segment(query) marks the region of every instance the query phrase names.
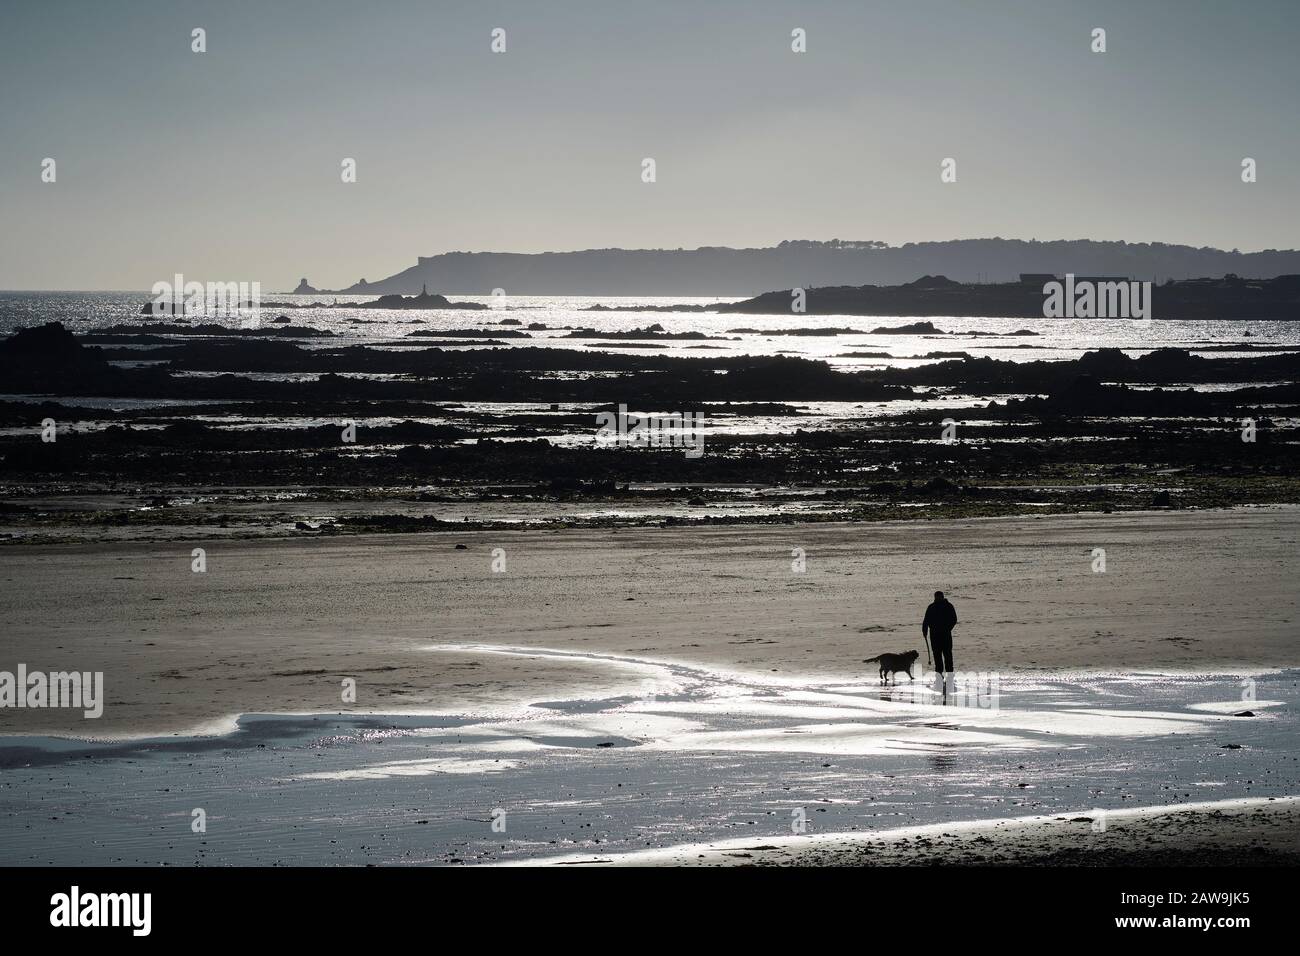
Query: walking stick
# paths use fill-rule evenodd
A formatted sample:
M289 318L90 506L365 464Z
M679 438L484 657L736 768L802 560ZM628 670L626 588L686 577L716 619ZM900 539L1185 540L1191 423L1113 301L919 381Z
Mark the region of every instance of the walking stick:
M932 666L930 644L927 633L923 632L923 637L927 651L927 666Z

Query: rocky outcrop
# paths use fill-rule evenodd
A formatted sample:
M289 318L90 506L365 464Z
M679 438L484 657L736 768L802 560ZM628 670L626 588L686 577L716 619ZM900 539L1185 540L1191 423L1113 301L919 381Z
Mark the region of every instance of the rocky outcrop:
M484 310L489 307L485 304L469 302L452 302L445 297L437 294L430 294L425 290L418 295L407 297L399 294L383 295L377 300L359 304L359 308L388 309L441 309Z
M43 325L20 330L12 336L0 342L0 376L8 392L26 391L45 392L64 388L73 383L81 385L108 381L120 373L103 359L98 349L88 348L80 342L59 322L51 322Z

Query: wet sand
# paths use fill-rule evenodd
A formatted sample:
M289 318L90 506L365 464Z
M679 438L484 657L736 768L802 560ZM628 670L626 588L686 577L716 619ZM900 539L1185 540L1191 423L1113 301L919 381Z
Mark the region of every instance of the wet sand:
M230 735L91 743L51 737L0 739L0 863L63 865L465 865L510 862L677 862L870 862L869 853L892 863L928 862L947 853L972 862L990 848L998 861L1111 847L1105 862L1143 862L1150 842L1073 846L1053 829L1015 844L1015 855L977 838L1017 834L987 822L1034 816L1073 825L1126 819L1135 807L1225 808L1225 801L1284 800L1300 792L1295 750L1300 670L1261 674L1247 704L1238 678L1141 674L1098 676L1011 675L945 706L926 685L883 689L870 679L824 682L587 652L465 645L454 650L478 660L566 661L592 670L586 690L624 680L607 695L539 701L519 714L446 717L244 716ZM1219 860L1213 818L1202 853L1181 837L1185 822L1164 823L1168 854ZM1251 845L1229 836L1221 849L1223 862L1238 861ZM188 827L194 808L204 808L211 826L198 835ZM949 840L972 826L982 828L966 842ZM448 645L432 645L431 657L452 653Z
M1253 846L1229 833L1218 854L1217 817L1189 828L1184 817L1158 824L1165 842L1069 843L1077 825L1128 820L1133 808L1178 806L1193 812L1300 794L1296 749L1300 670L1261 675L1247 704L1238 678L1147 674L1092 676L1013 675L945 707L926 685L883 689L869 678L825 682L586 652L465 645L455 651L478 659L565 660L591 669L596 684L635 679L606 695L541 701L517 715L440 717L244 716L230 735L92 743L49 737L0 739L0 863L60 865L467 865L509 862L618 862L927 863L946 854L972 863L1106 849L1104 862L1151 862L1147 848L1160 850L1164 859L1240 861ZM990 824L1030 816L1054 825L1005 846L1021 829ZM195 807L205 809L211 826L198 835L188 826Z
M1101 866L1294 866L1300 863L1300 796L1137 808L1079 815L1039 816L960 823L944 823L870 833L823 834L762 840L738 840L619 855L560 856L540 862L552 865L684 866Z
M205 574L191 572L191 542L8 547L0 551L0 617L6 624L0 669L104 671L107 701L102 719L88 720L71 710L0 710L0 733L109 737L221 732L243 713L517 713L527 702L603 695L640 684L641 675L560 656L546 659L427 649L438 644L489 644L649 657L773 675L858 680L865 674L861 659L886 651L923 650L918 622L933 589L949 591L962 619L955 635L959 670L1013 672L1051 670L1253 673L1297 664L1295 573L1300 507L1031 518L764 527L452 533L210 543ZM356 704L340 701L343 679L357 680ZM1106 573L1094 573L1094 548L1106 549ZM804 549L806 572L792 571L792 549ZM494 548L504 551L505 571L493 572Z

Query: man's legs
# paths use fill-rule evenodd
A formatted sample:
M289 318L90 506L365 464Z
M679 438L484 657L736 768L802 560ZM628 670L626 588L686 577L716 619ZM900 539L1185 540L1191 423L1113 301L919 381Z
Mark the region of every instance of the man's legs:
M932 648L935 660L936 671L940 673L953 671L952 644L952 635L931 634Z
M945 698L947 698L954 668L952 650L952 634L945 635L931 633L931 640L932 648L935 661L937 689L941 689Z

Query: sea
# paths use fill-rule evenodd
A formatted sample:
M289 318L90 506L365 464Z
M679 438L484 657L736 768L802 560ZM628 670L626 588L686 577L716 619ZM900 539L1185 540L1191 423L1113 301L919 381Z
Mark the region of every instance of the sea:
M737 300L711 297L451 296L451 301L487 304L490 310L379 310L360 307L374 295L299 295L272 293L262 295L263 302L285 302L301 308L280 309L264 304L260 310L212 319L194 315L190 324L213 322L235 328L267 327L276 317L286 314L293 324L335 333L330 339L302 339L304 346L447 344L409 335L416 330L479 329L487 339L494 328L529 331L528 339L503 339L498 347L547 347L675 356L792 355L825 361L840 369L908 368L940 360L929 353L959 351L1008 361L1069 360L1093 349L1118 348L1135 355L1167 346L1222 356L1259 354L1249 350L1232 351L1225 345L1300 346L1300 334L1291 322L1237 320L1229 316L1214 320L1138 320L929 317L880 317L792 314L765 315L656 310L671 305L708 306ZM149 292L0 292L0 334L9 335L18 329L57 320L74 332L102 331L114 325L156 321L140 309L151 297ZM584 328L613 333L657 326L670 333L699 332L710 338L636 343L566 338L567 329ZM872 329L905 325L920 321L930 321L942 334L873 334ZM789 330L851 328L855 333L836 335L796 335ZM597 304L615 311L587 311ZM548 328L527 330L533 322ZM861 352L888 353L862 357ZM1035 335L1015 335L1025 329Z

